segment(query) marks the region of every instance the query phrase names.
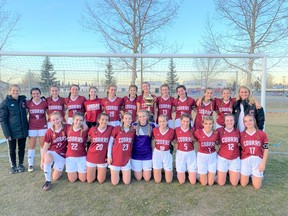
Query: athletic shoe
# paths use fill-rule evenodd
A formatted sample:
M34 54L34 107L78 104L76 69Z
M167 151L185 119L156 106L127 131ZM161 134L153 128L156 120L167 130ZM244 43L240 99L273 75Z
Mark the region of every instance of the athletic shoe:
M26 169L23 164L20 164L18 167L18 171L19 173L24 172L25 172Z
M51 189L51 181L46 181L42 187L43 190L46 191L50 189Z
M16 174L18 171L16 166L12 166L10 169L10 174Z
M34 171L34 167L33 166L29 166L28 168L28 172L33 172Z

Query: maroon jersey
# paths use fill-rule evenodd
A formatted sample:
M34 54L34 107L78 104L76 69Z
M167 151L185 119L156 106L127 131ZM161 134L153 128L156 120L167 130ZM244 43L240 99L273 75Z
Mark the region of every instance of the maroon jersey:
M134 122L136 121L137 105L136 103L137 99L138 98L134 98L132 101L129 97L126 96L123 98L124 112L128 112L132 114L132 121Z
M165 133L161 133L160 128L153 128L153 131L152 136L154 137L155 141L155 148L158 150L163 151L167 151L169 150L171 145L172 145L172 141L173 141L175 137L175 133L174 129L168 128Z
M171 96L166 99L165 100L162 96L158 96L160 97L157 97L157 104L158 112L158 116L162 114L162 115L166 115L170 121L171 118L172 120L172 111L174 98L172 97Z
M185 131L180 127L179 127L175 129L175 138L177 145L177 150L184 151L184 152L193 151L194 149L194 144L193 129L188 129Z
M188 97L183 101L182 102L179 98L175 99L174 98L173 105L175 106L176 110L176 119L178 119L182 116L181 115L185 113L191 115L191 112L193 108L195 105L195 100L193 98L189 97Z
M127 132L123 131L122 130L120 126L118 126L114 128L111 135L114 139L114 143L112 149L112 165L117 166L124 166L127 164L131 157L132 153L132 146L134 139L135 135L135 131L133 130Z
M197 140L198 148L198 152L208 154L214 153L216 151L215 146L217 143L219 137L218 135L218 131L211 131L213 132L209 135L206 134L204 130L205 129L199 129L194 132L194 136Z
M235 101L235 98L230 99L227 103L223 101L223 100L219 98L215 98L215 110L217 114L217 118L216 119L217 124L222 126L223 128L224 126L224 121L225 123L224 117L227 113L228 114L232 113L233 105Z
M197 99L195 103L196 105L196 110L195 123L194 125L195 129L203 129L202 120L203 117L206 116L212 116L215 108L215 104L213 100L209 101L210 102L206 104L202 102L198 107L197 105L197 101L200 99Z
M67 139L68 143L67 144L67 148L66 157L81 157L86 156L86 149L85 151L87 136L87 131L88 130L84 131L80 129L76 131L74 130L72 126L69 126L67 129Z
M229 131L222 127L223 128L218 128L217 130L219 134L219 149L218 153L220 156L229 160L231 160L235 159L240 156L239 143L239 137L240 133L239 133L238 129L234 129L234 127L232 131Z
M107 157L108 145L112 130L113 130L113 127L108 125L104 131L100 131L97 126L96 128L95 126L89 129L88 136L91 137L91 143L87 153L87 161L91 163L99 164L103 164L108 162L106 161Z
M258 156L261 158L263 158L263 144L267 143L268 145L268 139L266 133L260 130L258 130L253 134L252 135L246 132L246 130L240 133L240 142L242 149L241 159L244 159L250 156Z
M60 112L63 119L64 121L65 119L65 102L64 98L60 97L59 97L55 100L51 97L50 97L46 99L48 108L47 111L48 116L52 113L57 111Z
M84 103L86 100L87 99L83 96L77 96L77 98L73 100L74 99L69 98L65 98L65 103L67 107L68 111L68 116L69 118L73 117L73 114L77 112L85 113L83 112L85 112L84 107Z
M97 116L102 112L102 108L101 103L102 100L98 98L97 98L93 100L86 100L84 103L85 114L85 118L87 122L96 122L97 120Z
M26 108L28 109L29 117L29 130L36 130L47 129L46 113L47 105L46 101L43 101L42 99L37 103L36 103L32 100L28 100L26 103Z
M123 99L118 97L115 97L112 101L108 98L107 97L102 99L102 103L101 104L104 109L104 112L108 114L110 117L110 121L119 121L121 120L120 115L121 106L123 106Z
M145 102L144 97L141 95L137 97L137 103L141 104L140 105L140 109L143 110L148 110L149 112L148 107ZM150 107L150 111L154 116L154 103L157 101L153 102L153 106ZM151 96L155 99L157 99L155 95L151 94Z
M43 141L50 144L49 151L54 151L61 156L65 158L65 156L67 149L67 140L66 133L67 127L65 124L64 128L62 128L58 131L54 131L53 128L49 128L46 133Z

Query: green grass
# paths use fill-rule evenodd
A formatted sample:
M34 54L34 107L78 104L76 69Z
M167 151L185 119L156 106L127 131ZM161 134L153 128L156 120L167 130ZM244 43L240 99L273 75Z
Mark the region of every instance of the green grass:
M65 174L59 181L52 184L52 190L46 192L42 191L41 187L44 182L44 177L43 173L37 165L34 173L9 174L9 163L7 153L7 145L0 145L0 209L1 215L287 215L288 185L288 171L287 167L288 163L288 155L270 154L267 164L262 188L258 191L254 190L251 184L244 188L240 186L234 187L228 184L223 187L216 185L209 187L203 187L198 183L194 186L187 182L183 185L179 185L174 174L174 182L169 185L163 182L157 185L153 180L148 182L132 180L131 184L127 186L122 184L116 186L112 186L109 175L105 184L100 185L96 183L91 184L78 182L74 183L69 183ZM267 125L266 130L271 143L278 143L282 141L281 146L271 146L269 152L288 152L287 143L288 133L288 114L267 113ZM36 159L36 164L39 163L39 155Z

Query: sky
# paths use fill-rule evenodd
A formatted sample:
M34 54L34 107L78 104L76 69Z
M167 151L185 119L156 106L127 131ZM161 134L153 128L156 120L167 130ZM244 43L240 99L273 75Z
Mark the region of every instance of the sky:
M82 13L85 0L24 0L8 0L6 8L12 11L17 11L22 15L18 26L19 30L16 36L7 50L12 51L34 51L57 52L87 52L104 53L108 51L101 42L101 38L94 33L86 30L80 25L79 21ZM166 38L166 40L172 44L176 42L180 46L182 46L181 53L194 53L201 48L199 42L204 30L204 25L207 14L214 12L214 5L213 0L198 1L188 0L183 0L178 16L175 20L173 26L161 32Z

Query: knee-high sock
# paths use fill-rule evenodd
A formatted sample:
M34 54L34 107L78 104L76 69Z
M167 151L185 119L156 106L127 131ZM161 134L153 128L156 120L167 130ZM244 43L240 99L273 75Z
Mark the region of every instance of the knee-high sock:
M33 166L34 164L35 149L28 149L28 166Z

